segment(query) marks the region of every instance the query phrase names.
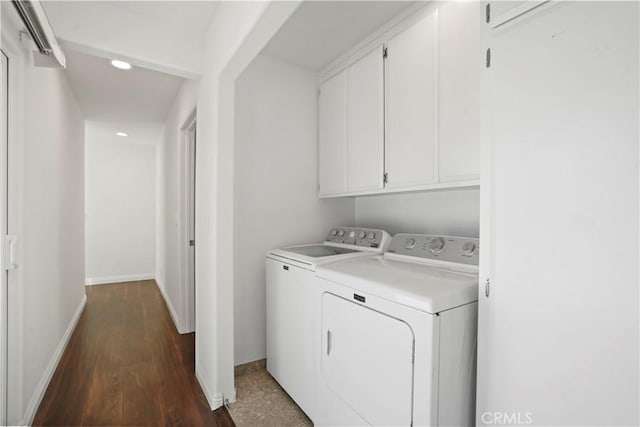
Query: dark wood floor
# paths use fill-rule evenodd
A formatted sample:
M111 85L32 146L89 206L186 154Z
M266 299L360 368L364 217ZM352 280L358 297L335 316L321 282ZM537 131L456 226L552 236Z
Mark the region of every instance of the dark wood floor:
M36 414L33 425L88 426L234 426L226 409L211 411L194 374L194 334L181 335L177 333L161 295L154 281L140 281L87 287L87 304Z

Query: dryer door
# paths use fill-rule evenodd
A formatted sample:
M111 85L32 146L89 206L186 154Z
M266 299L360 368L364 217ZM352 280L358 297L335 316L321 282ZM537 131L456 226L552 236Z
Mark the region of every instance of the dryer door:
M402 321L330 293L324 293L322 297L322 353L321 374L327 387L348 406L370 425L411 425L412 417L414 335L410 326Z

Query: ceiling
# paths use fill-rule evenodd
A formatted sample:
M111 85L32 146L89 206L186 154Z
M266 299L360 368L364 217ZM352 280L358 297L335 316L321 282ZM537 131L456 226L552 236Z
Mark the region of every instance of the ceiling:
M163 127L163 123L123 123L87 121L86 126L87 132L90 133L92 140L110 141L115 144L120 143L148 145L155 145L161 138ZM129 133L127 137L116 136L116 132L124 132Z
M86 120L120 122L164 122L168 112L183 82L181 78L158 72L135 67L130 70L120 70L113 67L108 60L76 52L66 52L67 60L67 77Z
M276 34L263 50L264 54L297 66L311 70L318 71L330 64L331 62L370 35L405 9L416 3L415 1L306 1L301 4L291 17Z
M72 50L108 58L116 55L137 65L187 78L196 78L200 75L205 34L217 10L218 1L86 1L46 1L42 2L52 27L65 52Z

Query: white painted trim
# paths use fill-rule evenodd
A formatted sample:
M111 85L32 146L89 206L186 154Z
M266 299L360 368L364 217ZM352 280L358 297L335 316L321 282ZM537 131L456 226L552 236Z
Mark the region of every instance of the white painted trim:
M86 278L86 286L96 285L117 283L124 282L146 280L150 280L155 278L154 273L144 273L142 274L126 275Z
M166 293L163 285L162 287L156 278L156 284L159 289L167 307L176 329L180 334L188 333L189 331L184 330L181 325L180 319L176 312L176 311Z
M202 375L196 365L195 374L196 378L203 392L211 410L215 410L222 406L222 402L221 393L216 393L215 395L211 394L205 385L205 381L202 380Z
M25 426L31 425L35 416L37 410L47 389L51 379L66 348L69 340L85 307L87 299L85 293L62 338L57 347L44 372L27 407L23 420L18 425Z

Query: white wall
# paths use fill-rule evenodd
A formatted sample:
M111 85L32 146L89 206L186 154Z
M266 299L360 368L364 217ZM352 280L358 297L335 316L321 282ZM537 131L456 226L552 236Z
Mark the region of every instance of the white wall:
M87 120L85 131L85 165L86 274L87 284L110 283L153 278L155 269L155 141L148 141L144 136L125 128L129 133L128 137L117 137L111 125Z
M233 372L234 360L233 327L233 194L234 94L235 80L298 6L299 2L221 2L206 38L203 71L198 92L198 134L196 174L196 296L196 374L212 409L221 406L224 398L235 401L235 392Z
M373 196L356 197L356 226L381 228L393 235L401 232L435 234L474 237L479 237L479 189L461 189Z
M318 199L317 193L317 78L313 73L264 56L260 56L253 61L236 82L235 108L234 201L234 337L235 363L240 364L264 358L266 354L265 305L265 254L269 249L294 244L322 241L329 228L339 225L352 225L354 220L354 198L332 199Z
M84 119L62 70L33 68L32 46L20 48L17 29L6 22L15 12L5 9L2 16L3 48L10 56L10 77L16 84L11 87L12 99L18 102L11 106L13 120L10 167L11 183L9 232L18 235L19 243L17 257L18 269L10 273L9 309L8 424L14 425L30 423L81 308L84 303Z
M182 212L187 202L184 190L184 169L186 165L185 143L181 127L196 106L197 86L196 81L184 81L165 121L164 130L157 149L156 189L157 193L156 254L156 263L155 278L163 293L177 329L182 333L191 331L188 325L185 290L186 266L181 258L181 246L186 248L188 237L184 236L186 220Z

